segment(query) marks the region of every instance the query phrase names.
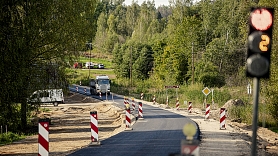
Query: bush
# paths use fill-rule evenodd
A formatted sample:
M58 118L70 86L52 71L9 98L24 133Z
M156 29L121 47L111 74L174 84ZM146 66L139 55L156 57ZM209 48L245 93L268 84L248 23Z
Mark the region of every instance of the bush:
M8 144L18 140L24 139L25 137L25 136L10 132L6 133L0 134L0 145Z

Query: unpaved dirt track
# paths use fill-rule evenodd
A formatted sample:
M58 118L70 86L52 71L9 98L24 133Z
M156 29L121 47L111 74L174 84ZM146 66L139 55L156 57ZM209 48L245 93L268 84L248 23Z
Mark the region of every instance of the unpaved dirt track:
M112 136L124 130L125 126L122 120L121 115L123 111L117 107L113 106L111 102L100 102L96 100L85 98L82 96L77 95L73 95L67 99L66 104L62 104L57 107L54 107L51 105L43 107L52 111L39 114L42 116L51 116L51 124L49 128L49 155L63 156L81 148L89 145L91 141L90 116L90 111L97 111L98 118L99 138L100 141ZM9 145L0 146L0 155L6 155L29 156L38 155L38 135L34 135L32 136L28 136L26 139L15 142ZM90 102L88 103L79 103L81 102Z

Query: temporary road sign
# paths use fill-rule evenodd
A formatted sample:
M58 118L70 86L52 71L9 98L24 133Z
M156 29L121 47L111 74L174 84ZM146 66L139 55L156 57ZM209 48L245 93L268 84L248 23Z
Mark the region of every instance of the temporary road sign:
M206 96L210 94L211 90L207 87L205 87L202 91Z

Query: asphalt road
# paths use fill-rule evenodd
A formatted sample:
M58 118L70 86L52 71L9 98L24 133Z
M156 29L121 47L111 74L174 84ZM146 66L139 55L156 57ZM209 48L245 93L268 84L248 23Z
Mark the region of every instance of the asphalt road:
M131 126L133 130L127 130L120 133L105 140L101 141L101 145L97 146L91 146L81 149L69 155L72 156L84 156L88 155L101 156L111 156L109 155L118 156L122 156L126 155L131 156L149 156L167 156L173 154L179 154L181 150L181 140L186 138L182 131L183 126L188 123L191 123L195 125L198 132L199 132L198 126L190 119L184 116L156 107L149 105L143 105L143 112L144 120L138 120ZM114 100L115 104L120 107L124 108L123 98L119 96L113 96L111 95L107 97L108 100ZM69 89L72 91L76 91L76 87L78 87L78 89L81 94L85 94L84 90L81 86L74 86ZM200 134L196 133L195 137L193 138L198 139ZM88 92L86 95L91 96ZM106 97L101 97L105 99ZM136 108L138 107L136 103Z

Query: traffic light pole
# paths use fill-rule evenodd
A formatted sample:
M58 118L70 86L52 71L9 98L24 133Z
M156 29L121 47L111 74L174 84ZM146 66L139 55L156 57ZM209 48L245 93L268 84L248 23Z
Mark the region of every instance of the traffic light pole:
M254 91L253 98L253 120L252 127L253 125L252 141L252 147L251 156L257 156L257 133L258 117L258 108L259 92L259 78L255 78L257 77L253 78Z

